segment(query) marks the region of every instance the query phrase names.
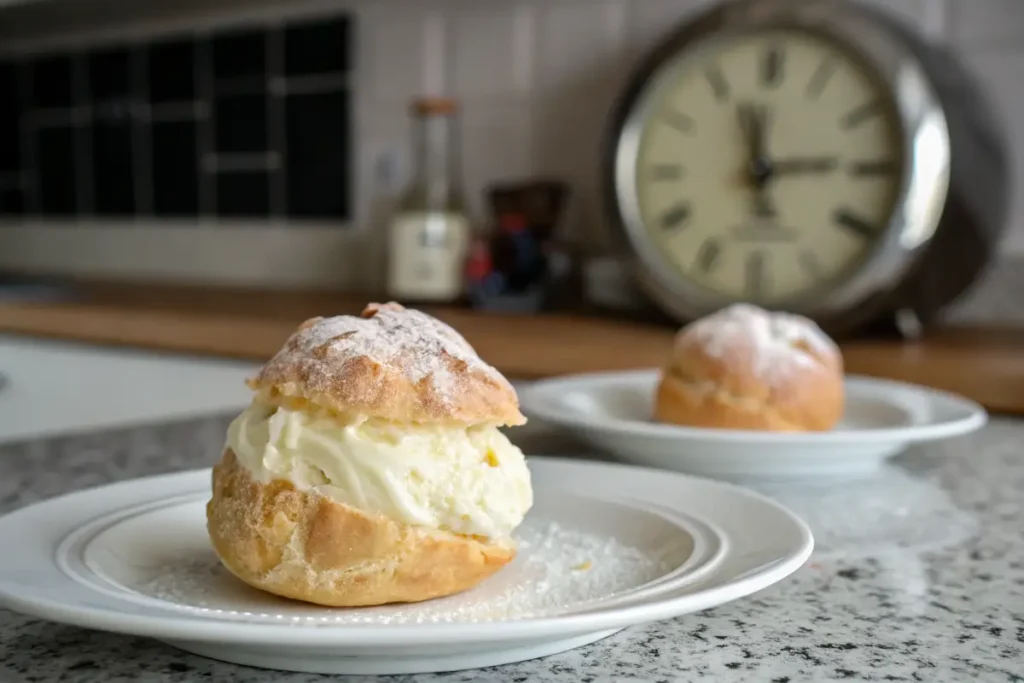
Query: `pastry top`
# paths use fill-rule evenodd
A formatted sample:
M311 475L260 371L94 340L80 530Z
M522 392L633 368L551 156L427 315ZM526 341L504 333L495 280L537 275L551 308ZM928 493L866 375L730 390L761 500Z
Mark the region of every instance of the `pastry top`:
M393 303L382 304L370 303L359 316L318 317L305 321L248 384L268 403L301 408L307 403L339 413L410 423L483 424L518 425L526 422L519 410L518 399L512 386L496 369L482 361L468 342L451 327L424 313Z
M785 394L788 387L799 383L809 374L842 375L843 363L839 348L814 322L802 316L767 311L749 304L735 304L696 321L681 329L676 336L668 370L684 377L694 375L693 379L738 384L731 390L744 395L743 385L755 385L768 389L771 393Z

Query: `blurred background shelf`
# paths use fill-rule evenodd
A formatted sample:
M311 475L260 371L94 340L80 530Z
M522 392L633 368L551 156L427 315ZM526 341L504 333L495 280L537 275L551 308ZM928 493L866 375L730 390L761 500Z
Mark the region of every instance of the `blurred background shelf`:
M73 298L0 303L0 332L261 362L271 356L301 320L318 315L357 314L366 302L367 296L341 293L261 291L154 285L93 284L76 287ZM489 314L456 308L429 308L425 309L457 328L485 359L511 378L528 379L565 374L658 367L670 348L673 332L670 327L596 317L554 314L530 316ZM858 340L843 345L848 372L907 381L962 394L997 412L1024 414L1024 329L981 326L940 328L916 343L881 340Z

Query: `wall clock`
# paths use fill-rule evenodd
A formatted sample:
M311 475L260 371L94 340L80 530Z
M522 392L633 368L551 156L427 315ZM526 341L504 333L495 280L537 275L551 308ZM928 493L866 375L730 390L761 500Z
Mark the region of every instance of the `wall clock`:
M834 334L848 334L887 320L908 335L930 322L980 276L998 244L1008 211L1009 176L1003 132L975 78L949 52L880 11L842 0L736 0L718 5L686 23L644 59L616 104L606 145L604 173L612 223L633 261L641 288L673 319L682 323L738 300L809 315Z

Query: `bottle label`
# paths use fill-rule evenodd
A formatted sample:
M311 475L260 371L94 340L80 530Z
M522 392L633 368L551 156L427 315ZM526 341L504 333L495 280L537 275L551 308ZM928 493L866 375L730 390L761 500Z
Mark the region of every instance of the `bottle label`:
M463 272L469 243L469 225L464 215L453 213L432 212L428 213L401 213L392 220L389 238L388 292L392 297L408 300L455 300L463 292Z

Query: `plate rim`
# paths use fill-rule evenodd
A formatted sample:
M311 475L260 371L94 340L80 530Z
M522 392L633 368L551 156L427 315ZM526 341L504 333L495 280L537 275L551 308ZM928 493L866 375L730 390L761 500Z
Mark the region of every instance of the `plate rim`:
M553 456L531 456L529 461L596 469L636 470L651 476L681 478L771 507L784 517L799 538L799 544L780 552L780 558L751 574L692 592L691 586L682 586L683 593L663 598L655 602L526 620L416 624L295 626L290 624L232 622L202 619L196 616L119 613L109 608L69 604L62 600L39 596L23 597L0 573L0 605L22 614L90 629L169 640L297 647L394 645L403 647L427 645L456 637L460 643L480 645L617 629L652 622L702 610L748 596L781 581L805 565L813 551L814 541L809 526L788 508L759 493L734 484L654 468ZM0 525L31 511L37 514L45 507L65 504L77 496L94 495L112 488L123 488L145 482L178 487L161 495L161 499L180 495L209 480L210 467L126 480L58 495L20 508L0 517ZM57 566L52 552L64 537L49 540L53 547L47 561ZM91 522L95 517L65 530L65 534ZM67 577L80 590L89 590ZM180 487L195 480L190 489Z
M989 418L987 410L975 401L951 392L902 381L849 373L845 377L845 385L876 390L889 388L916 393L925 397L933 404L938 401L953 405L964 412L964 417L944 422L914 426L873 428L844 431L812 432L779 432L691 427L651 422L641 422L622 418L598 419L560 406L552 395L559 389L577 383L645 378L655 381L660 371L656 368L572 374L538 380L518 391L521 407L525 414L557 426L623 434L670 441L720 443L802 447L843 445L852 442L878 444L884 443L903 444L928 442L969 434L985 426Z

